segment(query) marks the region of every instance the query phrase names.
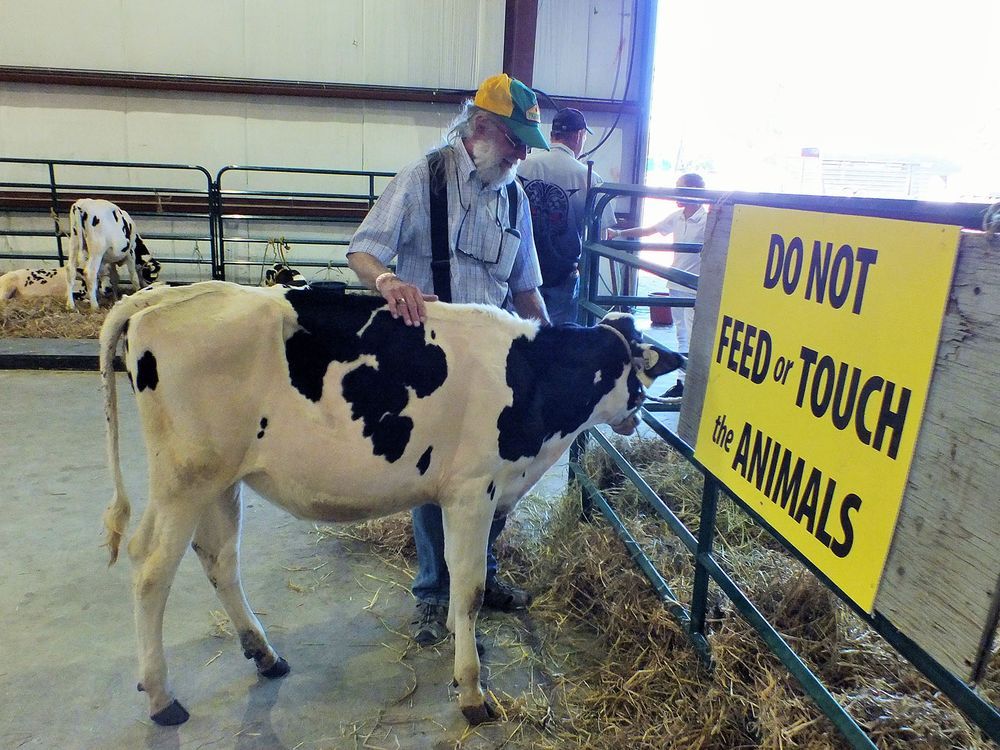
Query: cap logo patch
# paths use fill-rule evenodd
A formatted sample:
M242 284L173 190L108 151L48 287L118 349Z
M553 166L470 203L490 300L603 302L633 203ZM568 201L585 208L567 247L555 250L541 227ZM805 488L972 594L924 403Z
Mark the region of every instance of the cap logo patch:
M525 118L532 121L537 122L541 121L539 108L537 102L524 112Z

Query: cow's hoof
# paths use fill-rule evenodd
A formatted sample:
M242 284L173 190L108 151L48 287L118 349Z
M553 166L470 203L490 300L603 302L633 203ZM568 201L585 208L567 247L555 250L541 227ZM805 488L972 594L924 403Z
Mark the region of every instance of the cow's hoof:
M266 678L271 679L281 678L290 672L290 667L287 661L283 657L278 657L274 664L268 669L260 671L259 673Z
M170 726L182 724L188 720L190 714L176 699L166 707L150 717L156 724L163 726Z
M498 718L498 714L494 706L488 700L484 700L483 704L479 706L462 707L461 711L471 726L477 726L484 723L494 721Z

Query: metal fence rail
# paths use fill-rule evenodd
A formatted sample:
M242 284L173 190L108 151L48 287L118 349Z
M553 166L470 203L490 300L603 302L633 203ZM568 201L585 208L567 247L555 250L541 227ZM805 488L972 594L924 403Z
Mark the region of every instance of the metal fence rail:
M186 266L208 264L211 278L226 279L227 268L264 265L267 245L275 241L274 226L299 232L295 242L320 248L346 248L350 236L332 237L329 226L349 227L360 222L378 197L377 181L392 178L391 172L232 165L222 168L214 178L203 166L191 165L80 160L0 158L0 213L11 220L0 228L0 237L52 239L51 252L39 247L0 250L0 259L66 263L59 215L66 215L72 202L81 197L105 198L123 207L144 228L152 225L141 220L169 220L188 224L161 231L158 227L140 231L145 240L203 243L208 247L207 256L182 257L153 249L158 261L166 265ZM231 186L238 175L248 184L253 174L278 174L287 182L305 178L359 183L357 190L277 189L255 189ZM346 261L314 258L295 261L299 267L347 269ZM229 258L226 244L238 243L255 249L248 259ZM46 214L52 218L51 229L37 225ZM310 233L307 225L319 223L325 226ZM138 172L150 180L128 178ZM204 187L190 187L203 179ZM271 224L271 231L260 228Z
M117 203L135 217L155 216L160 218L201 220L205 222L206 233L197 235L182 233L169 235L169 240L186 239L206 241L213 248L215 244L214 229L211 214L213 183L211 174L203 167L196 165L80 160L36 159L0 157L0 174L6 175L12 171L44 172L48 179L43 182L34 177L20 180L4 179L0 182L0 211L11 216L29 217L47 213L53 220L52 230L0 228L0 236L12 237L53 238L54 251L50 253L2 252L0 257L58 262L61 267L65 261L59 215L67 213L72 202L81 197L105 198ZM123 175L123 183L83 183L75 179L59 179L59 169L75 173L85 170L101 170ZM148 173L161 184L128 184L129 169ZM192 263L193 259L175 258L158 254L157 259L164 263ZM143 232L146 239L167 239L162 235ZM204 189L188 186L204 177Z
M990 738L1000 743L1000 712L954 674L950 673L879 613L869 614L852 602L837 586L776 532L761 516L728 489L694 457L693 448L653 415L660 411L678 411L677 406L642 409L643 423L704 475L701 518L696 538L602 433L595 428L582 435L570 450L570 477L580 482L586 514L597 508L621 537L627 549L664 604L687 631L694 647L707 663L711 661L711 643L705 631L708 583L713 580L853 748L875 748L874 743L761 613L714 556L715 516L720 490L780 543L787 553L805 567L840 598L858 618L872 628L937 687ZM606 204L611 200L655 198L707 203L728 202L925 221L980 229L989 206L977 204L929 204L920 202L716 192L688 188L656 189L607 183L590 191L587 202L588 218L581 267L581 309L587 324L615 308L643 306L691 307L694 298L598 295L598 261L602 258L651 273L697 292L697 277L638 259L635 253L639 242L601 241L599 222ZM584 447L591 440L604 451L691 553L695 571L690 606L685 608L625 527L615 510L578 463Z
M283 211L280 221L300 224L321 221L327 224L355 224L360 222L377 199L376 180L387 180L394 175L390 172L231 165L221 169L216 176L215 215L218 242L214 278L225 279L227 267L255 264L251 261L238 261L227 256L227 243L268 244L275 239L255 228L267 222L274 222L276 217L261 208L279 209ZM241 175L246 179L255 174L274 174L290 176L316 176L363 183L366 189L362 191L273 190L227 189L223 184L225 179ZM327 234L299 236L295 242L309 246L346 248L350 237L332 238ZM346 261L329 260L297 260L296 267L347 269ZM240 236L233 236L227 228L227 223L243 223L247 227Z

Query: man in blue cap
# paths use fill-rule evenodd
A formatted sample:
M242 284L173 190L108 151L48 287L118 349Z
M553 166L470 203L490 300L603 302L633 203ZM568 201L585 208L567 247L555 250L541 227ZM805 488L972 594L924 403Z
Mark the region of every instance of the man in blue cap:
M528 200L514 178L519 162L527 156L527 148L550 148L541 130L536 95L521 82L502 74L486 79L450 127L446 144L397 172L355 234L348 249L348 262L361 281L384 297L394 317L402 317L407 325L419 325L426 320L425 302L430 300L509 306L521 317L537 319L547 326L549 320L539 288L542 280L534 245ZM417 600L417 615L410 634L419 645L430 645L445 638L450 579L444 556L444 538L440 506L430 503L411 511L419 567L411 590ZM497 562L491 548L506 522L506 517L495 518L488 540L484 606L505 612L526 608L532 599L527 592L504 583L497 578ZM386 267L396 257L395 273Z
M518 178L530 200L534 238L543 278L541 290L551 321L555 324L577 321L580 281L578 266L582 249L587 191L591 185L598 186L603 180L579 160L588 133L592 133L582 112L573 108L563 108L556 113L551 126L551 151L534 151L518 170ZM612 203L607 203L601 223L606 228L616 222Z

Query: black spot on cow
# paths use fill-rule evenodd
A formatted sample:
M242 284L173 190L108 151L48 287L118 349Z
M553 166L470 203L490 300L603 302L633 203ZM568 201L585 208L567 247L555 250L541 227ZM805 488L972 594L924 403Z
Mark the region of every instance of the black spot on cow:
M158 383L158 374L155 356L147 349L137 363L137 369L135 382L135 386L140 393L147 388L154 391Z
M257 435L257 438L260 439L264 436L267 425L268 425L268 421L266 417L262 417L260 421L260 429Z
M100 220L99 216L95 215L94 215L91 222L92 226L96 227L100 222Z
M599 329L573 326L542 328L532 341L523 336L512 342L506 361L506 379L513 396L512 404L502 410L497 422L499 433L498 445L500 456L509 461L536 456L544 442L554 436L565 436L578 430L590 417L599 401L610 391L628 363L620 340Z
M483 605L485 592L484 590L484 586L477 586L474 592L474 594L468 615L474 618L477 616Z
M416 465L417 468L421 476L425 474L430 465L431 457L433 446L429 446L421 456Z
M374 453L393 463L402 456L409 442L413 424L411 418L400 416L410 400L410 389L417 398L427 397L443 384L447 376L447 364L442 348L425 342L425 327L409 327L400 319L393 320L381 298L371 296L343 295L326 289L290 289L285 296L296 312L301 328L285 342L291 384L308 399L318 402L322 398L323 380L330 362L355 362L363 355L374 355L376 366L360 364L345 375L341 383L342 395L351 405L353 419L363 420L363 435L371 439Z
M213 566L217 563L217 556L200 546L194 541L192 541L191 546L192 550L208 565Z
M85 211L80 210L82 211L80 212L81 218L81 224L85 224L88 218L88 213Z
M348 362L357 359L361 354L359 331L370 319L374 310L383 305L384 301L376 297L356 295L334 295L323 289L290 289L286 297L295 310L302 330L296 331L285 343L289 374L292 385L308 399L318 402L322 396L322 382L328 365L333 361Z
M491 501L494 499L496 487L493 481L491 481L487 488L487 492Z
M122 216L122 231L127 241L128 239L130 244L131 237L133 229L133 225Z
M259 665L267 655L267 651L266 644L262 638L252 631L247 630L239 633L240 642L243 649L245 658L254 660Z
M436 331L431 330L430 332L430 336L432 340L436 339Z

